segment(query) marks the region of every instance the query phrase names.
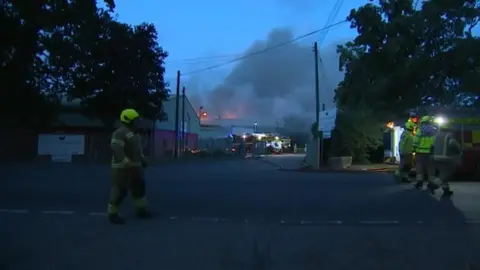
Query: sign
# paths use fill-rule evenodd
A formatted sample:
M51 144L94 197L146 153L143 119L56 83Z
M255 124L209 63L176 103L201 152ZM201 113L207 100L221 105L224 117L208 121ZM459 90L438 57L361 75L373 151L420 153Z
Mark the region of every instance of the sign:
M57 162L71 162L72 155L84 155L85 145L85 136L83 135L52 134L38 134L38 147L37 151L39 155L51 155L52 161Z
M334 109L324 110L326 111L321 111L319 117L319 131L323 131L323 138L328 139L331 137L331 131L335 129L335 124L337 112L337 108L332 108Z

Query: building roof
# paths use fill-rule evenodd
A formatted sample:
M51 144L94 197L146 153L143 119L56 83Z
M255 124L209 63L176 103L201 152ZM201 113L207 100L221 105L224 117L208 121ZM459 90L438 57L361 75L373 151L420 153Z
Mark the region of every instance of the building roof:
M162 103L163 107L164 107L164 111L175 111L175 109L177 97L176 95L170 95L167 100ZM196 111L193 106L189 100L187 95L185 95L185 103L186 107L190 107L194 112L196 112ZM181 110L183 94L178 97L180 98L179 103L179 107ZM195 116L198 120L200 120L198 115L199 114L195 113Z

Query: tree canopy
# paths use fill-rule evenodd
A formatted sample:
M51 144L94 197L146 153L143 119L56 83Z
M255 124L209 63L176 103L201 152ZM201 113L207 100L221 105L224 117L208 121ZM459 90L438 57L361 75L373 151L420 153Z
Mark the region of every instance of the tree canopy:
M1 26L9 31L2 31L0 50L0 78L4 86L0 95L0 105L3 112L11 116L9 124L34 125L52 121L56 117L61 101L76 99L81 101L82 112L88 116L101 119L107 124L112 124L123 108L130 107L138 109L145 118L155 119L162 110L162 101L167 98L168 90L164 78L164 60L168 55L157 42L157 32L154 25L145 23L133 26L116 21L113 13L115 6L114 0L105 0L104 4L93 0L47 0L43 1L13 0L4 0L0 20ZM99 8L100 3L107 8Z
M435 0L423 1L403 0L382 0L369 3L351 11L347 19L353 29L357 30L358 36L352 41L338 47L340 58L339 69L345 72L344 80L337 86L335 98L342 115L337 121L337 131L333 138L334 152L348 153L359 159L365 158L366 148L377 148L381 142L381 124L406 116L408 111L423 106L478 106L480 76L480 39L471 33L479 20L480 11L478 0Z
M345 77L336 90L336 100L339 106L354 109L361 109L368 106L375 114L384 116L385 120L403 114L406 110L415 108L421 105L446 105L459 104L471 97L479 94L480 72L480 39L471 32L478 22L480 13L479 4L474 0L436 0L424 1L420 7L414 7L421 1L405 0L390 1L382 0L377 4L369 3L357 9L352 10L347 19L353 28L357 29L358 35L354 40L338 47L340 55L340 69L345 72ZM471 101L461 105L473 105Z

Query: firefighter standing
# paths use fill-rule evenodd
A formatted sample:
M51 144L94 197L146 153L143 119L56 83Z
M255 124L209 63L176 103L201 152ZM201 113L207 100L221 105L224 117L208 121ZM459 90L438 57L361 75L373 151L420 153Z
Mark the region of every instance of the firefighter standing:
M414 133L416 125L410 118L405 125L405 131L402 133L399 144L400 162L399 167L395 174L396 179L400 182L410 182L409 178L409 174L413 164L413 147Z
M414 137L413 144L413 152L415 153L416 163L416 181L415 188L422 188L424 180L425 174L429 175L428 176L428 180L429 184L433 183L435 175L435 166L434 161L432 157L432 150L435 138L437 131L437 127L433 123L431 116L423 116L420 120L419 128Z
M441 126L437 135L434 142L433 158L437 167L439 171L439 176L435 180L435 184L430 187L432 193L440 186L442 187L444 196L449 196L453 194L450 188L448 181L452 176L456 169L460 165L462 154L462 149L460 144L454 137L454 136L448 127Z
M151 215L147 208L144 176L143 169L146 165L145 159L143 153L140 136L135 133L140 120L140 115L135 109L126 109L121 112L120 119L122 126L113 132L111 140L111 146L113 153L111 168L111 186L110 199L108 207L108 220L114 224L125 224L124 218L119 213L119 208L123 200L126 198L128 191L130 191L134 204L136 216L140 218L149 218Z

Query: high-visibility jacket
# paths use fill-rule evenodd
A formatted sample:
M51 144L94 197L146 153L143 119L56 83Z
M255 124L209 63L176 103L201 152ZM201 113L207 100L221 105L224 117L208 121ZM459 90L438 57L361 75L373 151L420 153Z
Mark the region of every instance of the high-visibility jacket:
M431 154L435 138L436 133L435 129L433 125L427 124L422 124L419 129L415 135L413 142L413 151L417 153L426 154Z
M111 167L114 168L142 167L142 162L144 158L143 151L141 144L141 140L140 136L132 131L126 126L122 126L114 131L112 135L111 142L111 148L113 153Z
M454 137L450 132L446 132L440 131L436 137L434 143L433 159L437 161L449 161L457 163L460 163L461 159L462 149L460 144Z
M400 139L399 146L399 150L400 154L411 154L413 151L413 144L414 136L411 131L405 130L402 134Z

